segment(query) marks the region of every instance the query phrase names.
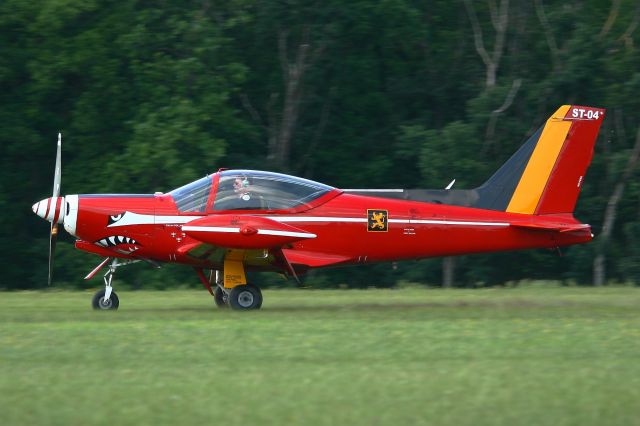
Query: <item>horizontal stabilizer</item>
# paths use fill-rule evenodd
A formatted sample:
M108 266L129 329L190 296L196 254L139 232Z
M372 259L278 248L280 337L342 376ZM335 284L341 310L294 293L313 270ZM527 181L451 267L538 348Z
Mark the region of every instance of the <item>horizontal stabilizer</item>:
M526 223L511 223L511 226L521 228L533 230L546 231L554 231L563 233L565 232L569 232L587 230L590 232L590 225L586 224L560 224L532 222Z
M303 230L268 218L257 216L219 215L195 220L182 227L182 231L191 237L208 244L221 247L245 249L254 249L279 247L293 242L316 237L316 235Z

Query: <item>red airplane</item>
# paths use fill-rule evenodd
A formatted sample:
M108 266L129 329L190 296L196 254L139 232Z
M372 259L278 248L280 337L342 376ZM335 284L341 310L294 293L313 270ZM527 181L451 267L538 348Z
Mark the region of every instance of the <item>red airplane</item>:
M263 300L260 288L247 282L245 270L278 271L298 280L298 275L312 268L534 248L554 248L588 242L593 238L590 226L575 220L573 212L606 110L597 108L565 105L559 108L492 177L476 189L464 190L447 188L439 190L391 190L339 189L309 180L272 172L245 170L222 170L169 192L150 195L112 194L59 196L61 177L61 141L58 137L53 196L33 205L33 212L51 222L49 276L51 282L52 262L59 223L76 238L75 247L105 258L85 279L90 279L105 266L109 266L104 278L105 287L94 295L92 304L95 309L117 309L120 301L110 285L116 268L132 262L145 261L156 266L168 262L192 266L218 306L241 310L260 309Z

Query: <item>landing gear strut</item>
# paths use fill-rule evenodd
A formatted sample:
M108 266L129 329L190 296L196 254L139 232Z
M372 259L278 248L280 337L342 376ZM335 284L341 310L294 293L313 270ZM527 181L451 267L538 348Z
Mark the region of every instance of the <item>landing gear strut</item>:
M92 300L92 307L97 310L116 310L119 306L119 299L112 287L111 284L113 276L117 267L125 265L130 262L119 262L117 258L113 258L107 272L105 273L104 277L105 289L100 290L95 293Z
M222 287L218 286L214 291L214 300L217 307L222 308L227 308L229 307L228 303L228 299L229 297Z
M215 303L217 307L222 308L229 308L229 290L226 290L224 287L221 274L219 270L215 270L215 276L212 271L211 278L214 278L216 287L213 293Z

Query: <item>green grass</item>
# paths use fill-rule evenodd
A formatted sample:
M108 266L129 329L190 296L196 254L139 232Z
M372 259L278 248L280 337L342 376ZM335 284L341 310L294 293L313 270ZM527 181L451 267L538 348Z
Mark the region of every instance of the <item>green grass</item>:
M89 424L130 425L200 424L241 425L273 424L368 425L640 425L640 288L540 288L533 286L525 288L485 290L427 290L305 291L283 290L266 291L263 311L241 313L216 310L207 291L120 292L121 306L118 312L93 312L90 292L34 292L0 293L0 418L3 425L85 425Z

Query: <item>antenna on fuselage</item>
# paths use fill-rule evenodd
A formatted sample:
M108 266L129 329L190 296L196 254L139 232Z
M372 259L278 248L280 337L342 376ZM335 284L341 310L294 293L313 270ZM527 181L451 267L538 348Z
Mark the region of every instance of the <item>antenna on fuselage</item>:
M453 186L456 180L457 179L453 179L445 188L445 190L450 190Z

